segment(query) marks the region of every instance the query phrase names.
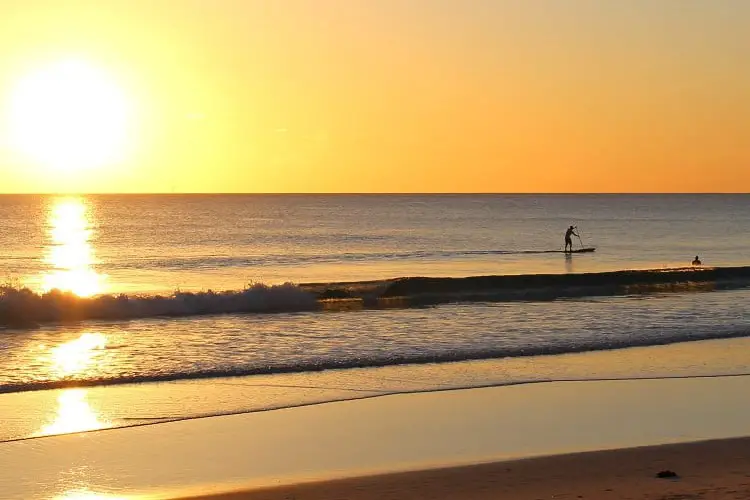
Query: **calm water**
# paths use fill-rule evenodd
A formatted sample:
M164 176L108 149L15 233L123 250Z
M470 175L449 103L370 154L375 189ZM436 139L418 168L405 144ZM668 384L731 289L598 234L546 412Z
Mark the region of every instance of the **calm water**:
M74 287L80 292L169 292L177 289L239 289L251 281L276 282L345 281L419 275L438 276L550 272L555 273L687 265L697 253L707 265L747 264L746 250L750 245L750 195L607 195L561 196L456 195L450 196L312 195L176 196L0 197L0 245L4 250L0 263L5 275L37 289ZM579 255L567 260L560 254L514 254L520 251L555 250L562 248L564 229L571 224L579 225L584 245L598 247L596 255Z
M169 383L211 383L213 388L254 385L253 380L284 389L273 396L211 398L185 397L163 407L168 418L274 407L345 398L353 391L371 394L552 379L571 370L563 360L572 353L588 356L576 365L574 378L705 375L743 372L750 359L736 344L750 335L750 289L582 298L539 302L454 303L431 307L266 314L234 314L39 325L35 328L0 330L0 428L10 429L0 439L95 428L153 417L153 407L110 408L109 425L94 417L86 419L85 393L103 388L32 392L75 384L86 387L142 382L149 388ZM267 283L355 281L419 275L436 276L583 272L687 265L697 253L707 265L726 266L750 264L750 195L432 196L176 196L0 197L2 267L10 283L25 285L40 293L55 287L81 295L170 293L176 289L238 290L254 280ZM704 360L693 350L688 362L618 363L608 350L631 347L659 354L660 345L677 346L696 340L715 342ZM525 253L560 249L565 226L579 225L584 245L598 247L595 254L573 255ZM57 394L33 397L45 410L25 424L14 411L20 394ZM64 412L78 409L80 418L71 426L51 425ZM311 382L311 373L320 373L324 379Z

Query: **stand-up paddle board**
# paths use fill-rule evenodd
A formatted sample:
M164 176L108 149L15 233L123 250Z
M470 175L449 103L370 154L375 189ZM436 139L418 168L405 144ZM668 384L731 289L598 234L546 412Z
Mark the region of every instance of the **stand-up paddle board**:
M575 250L565 251L558 251L561 253L588 253L593 252L595 251L595 247L586 247L588 248L573 249Z

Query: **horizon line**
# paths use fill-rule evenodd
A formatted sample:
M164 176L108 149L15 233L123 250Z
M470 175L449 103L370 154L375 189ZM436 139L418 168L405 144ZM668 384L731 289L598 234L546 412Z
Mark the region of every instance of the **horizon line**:
M547 196L564 195L568 196L583 195L746 195L750 193L746 191L705 191L697 192L685 191L663 192L658 191L598 192L487 192L389 192L290 192L201 192L197 191L175 192L158 192L153 192L4 192L0 192L0 196L110 196L115 195L134 196L176 196L187 195L250 196L254 195L263 196L348 196L354 195L361 196L369 195L378 196L468 196L475 195L479 196L500 195L527 196Z

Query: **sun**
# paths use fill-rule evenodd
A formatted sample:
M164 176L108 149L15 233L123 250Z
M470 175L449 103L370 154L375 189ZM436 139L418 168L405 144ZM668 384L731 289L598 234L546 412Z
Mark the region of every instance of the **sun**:
M21 153L49 167L70 171L101 166L117 160L125 151L130 107L125 95L110 77L104 71L84 61L67 60L50 64L22 78L11 92L9 106L9 137L11 145Z

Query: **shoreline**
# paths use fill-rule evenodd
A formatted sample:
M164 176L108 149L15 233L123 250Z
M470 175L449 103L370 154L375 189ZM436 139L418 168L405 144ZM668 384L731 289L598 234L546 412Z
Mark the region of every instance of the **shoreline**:
M220 493L210 492L172 497L181 500L286 500L290 499L321 500L341 499L372 500L387 499L420 500L435 499L492 500L499 498L534 500L542 498L579 498L612 499L628 498L689 500L707 498L750 499L750 437L735 438L563 454L452 467L437 468L300 483L273 487L240 489ZM673 471L677 477L660 478L656 475L663 471Z
M141 422L101 427L62 433L29 435L0 439L0 444L20 442L70 435L81 435L122 429L126 429L180 422L189 422L199 420L248 415L318 406L332 404L353 402L395 396L423 395L489 389L498 389L525 386L552 384L571 384L621 382L637 382L687 380L744 378L750 379L750 372L743 373L649 376L619 377L603 378L532 380L515 382L480 385L408 390L327 400L297 403L258 409L211 413L193 416L176 417L148 418ZM46 392L59 394L76 389L88 390L93 388L97 389L140 388L141 382L96 386L75 385L56 388L6 394L13 396ZM188 383L220 381L231 379L243 379L257 375L243 375L240 376L182 380L168 380L160 383L184 382ZM471 361L485 361L483 360L467 360ZM0 392L0 396L7 395Z
M89 419L72 429L81 431L117 427L129 427L136 424L250 413L266 410L289 408L306 404L334 402L373 396L537 384L578 384L585 382L628 381L639 384L644 380L699 379L733 378L747 376L746 352L750 345L750 337L679 343L667 345L550 356L522 357L437 364L399 365L383 367L284 374L241 376L227 378L191 379L145 384L121 384L0 394L0 441L8 441L27 437L60 433L43 429L50 423L60 418L61 404L68 404L75 393L80 404L87 404L89 411L97 416L96 420ZM699 359L703 366L695 365Z

